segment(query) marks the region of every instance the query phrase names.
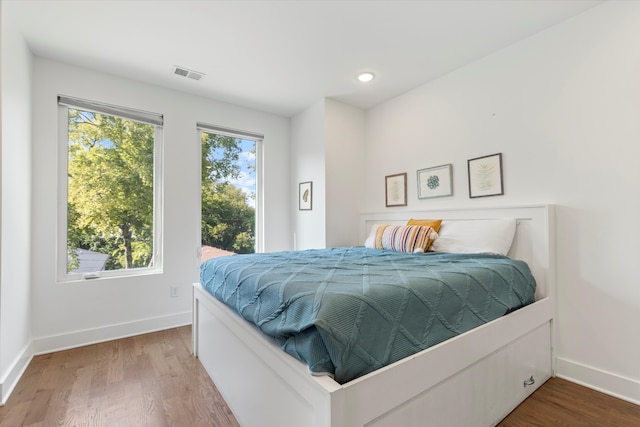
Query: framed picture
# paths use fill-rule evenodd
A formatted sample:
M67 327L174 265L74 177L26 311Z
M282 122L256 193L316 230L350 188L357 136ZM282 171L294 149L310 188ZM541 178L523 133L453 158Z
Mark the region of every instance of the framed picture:
M502 160L502 153L495 154L468 160L469 197L472 198L499 195L503 195Z
M407 173L399 173L401 174L390 175L385 177L385 191L386 205L387 207L402 206L407 206Z
M418 199L449 196L452 196L452 165L450 164L443 165L419 170L417 172Z
M312 210L312 182L311 181L307 182L303 182L299 183L299 210Z

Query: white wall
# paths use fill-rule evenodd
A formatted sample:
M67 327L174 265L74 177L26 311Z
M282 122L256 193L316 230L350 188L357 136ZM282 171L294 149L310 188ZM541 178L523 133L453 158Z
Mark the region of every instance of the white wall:
M295 222L292 239L295 241L294 248L299 250L326 247L326 220L325 151L325 130L324 126L325 108L325 100L322 99L295 116L291 120L291 184L288 188L292 189L291 193L292 201L291 208ZM298 183L312 181L312 210L299 210L298 199Z
M313 197L312 210L299 211L297 201L293 206L295 220L295 249L305 249L357 245L360 237L358 227L360 211L363 201L364 174L365 114L363 110L325 97L292 118L292 166L293 201L298 200L298 182L313 181Z
M640 235L640 166L640 21L640 2L611 1L375 108L367 113L366 183L365 211L384 211L384 175L406 171L409 175L407 211L424 208L539 203L557 203L557 271L558 293L557 342L558 374L640 403L640 275L637 268L640 250L636 237ZM505 195L469 200L467 184L467 159L503 152ZM447 163L454 164L454 197L417 200L416 170Z
M30 249L31 183L31 81L32 60L27 46L7 16L4 1L1 5L1 63L0 75L1 107L0 126L1 173L0 264L0 404L5 401L31 357L30 342L30 279L29 275L31 262Z
M361 208L364 200L362 189L365 188L364 176L365 124L365 114L363 110L327 98L325 112L325 170L327 208L326 215L326 239L327 247L334 247L356 245L360 244L360 229L353 224L359 224Z
M33 98L33 248L31 256L32 294L32 331L35 351L40 352L188 323L191 319L191 283L199 279L197 252L199 244L199 200L200 183L199 166L200 146L196 130L196 121L265 134L263 163L265 206L265 251L290 249L290 196L281 189L289 187L289 119L234 106L37 57L34 61ZM64 283L55 283L56 212L59 201L56 192L59 176L56 161L58 153L57 94L98 101L164 114L164 265L162 274ZM169 286L179 286L179 298L170 298Z

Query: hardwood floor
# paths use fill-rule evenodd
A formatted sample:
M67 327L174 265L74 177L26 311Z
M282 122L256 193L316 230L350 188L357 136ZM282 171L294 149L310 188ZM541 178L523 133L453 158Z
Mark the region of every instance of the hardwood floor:
M91 426L95 427L144 426L154 427L173 426L196 426L237 427L238 423L197 359L191 355L191 326L167 330L35 357L4 407L0 407L0 427L13 427ZM552 378L498 425L499 427L542 426L640 426L640 407L558 378Z
M540 388L500 423L498 427L568 426L575 427L625 427L640 426L640 406L610 396L559 378L552 378Z
M239 426L199 361L191 355L191 327L187 326L35 357L29 366L4 407L0 408L0 427L97 426L147 426L152 427L175 426L211 426L230 427Z

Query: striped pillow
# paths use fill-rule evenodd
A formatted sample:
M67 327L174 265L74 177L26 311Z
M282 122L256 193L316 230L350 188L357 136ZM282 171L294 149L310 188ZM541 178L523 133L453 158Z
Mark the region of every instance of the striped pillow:
M413 219L413 218L408 221L406 225L418 225L429 226L433 228L435 232L439 232L440 227L443 220L441 219L427 220Z
M386 249L401 252L410 253L427 251L430 244L437 236L437 234L432 227L426 226L403 226L381 225L373 225L371 232L365 243L366 247L378 249Z
M433 228L435 232L438 233L442 223L443 219L429 220L421 220L411 218L407 223L407 225L418 225L429 226ZM429 248L431 248L433 241L438 235L436 234L436 236L431 238L427 246Z

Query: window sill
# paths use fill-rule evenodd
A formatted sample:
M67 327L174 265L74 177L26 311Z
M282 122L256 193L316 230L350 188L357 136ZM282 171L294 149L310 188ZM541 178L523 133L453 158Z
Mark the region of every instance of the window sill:
M162 267L156 268L132 269L128 270L104 271L89 273L66 274L63 276L57 278L56 284L76 283L101 282L107 280L120 279L124 279L142 276L158 275L163 273Z

